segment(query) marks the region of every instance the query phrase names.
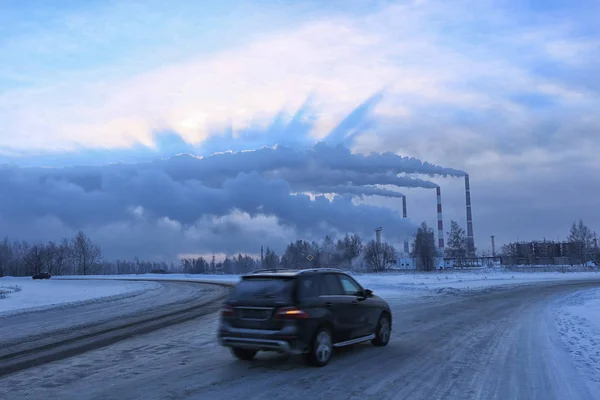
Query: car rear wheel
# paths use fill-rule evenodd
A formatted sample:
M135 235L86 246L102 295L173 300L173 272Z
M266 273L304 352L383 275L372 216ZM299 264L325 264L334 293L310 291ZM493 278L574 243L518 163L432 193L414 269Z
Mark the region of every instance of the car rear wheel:
M330 330L324 327L318 330L313 339L310 348L310 350L307 356L307 360L310 365L321 367L327 365L333 353L333 345L332 336Z
M391 334L391 325L389 316L385 314L382 314L378 322L377 327L375 333L375 339L371 342L376 346L385 346L388 344Z
M258 351L254 350L244 349L235 347L233 349L232 347L232 352L238 359L246 361L250 361L254 358Z

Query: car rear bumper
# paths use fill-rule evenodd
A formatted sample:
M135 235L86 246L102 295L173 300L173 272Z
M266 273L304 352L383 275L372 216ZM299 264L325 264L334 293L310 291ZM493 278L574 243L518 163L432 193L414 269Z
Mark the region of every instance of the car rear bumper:
M245 329L235 328L228 326L222 326L218 335L219 344L226 347L235 347L260 351L273 351L281 353L294 354L303 354L306 350L306 345L303 340L299 337L296 329L291 327L280 331L272 331Z
M221 345L227 347L234 347L262 351L273 351L290 354L301 354L303 351L293 348L291 343L281 340L274 340L250 338L232 337L224 336L219 339Z

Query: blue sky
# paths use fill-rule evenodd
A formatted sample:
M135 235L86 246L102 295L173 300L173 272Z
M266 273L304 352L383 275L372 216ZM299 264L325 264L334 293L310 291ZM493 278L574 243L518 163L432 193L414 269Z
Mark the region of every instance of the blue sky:
M561 237L574 219L581 218L600 231L594 200L600 192L591 185L600 170L599 149L600 63L600 2L589 0L575 1L425 1L183 1L173 2L149 1L0 1L0 162L28 166L99 165L116 162L146 161L183 152L205 155L218 151L255 149L279 143L305 149L321 139L344 140L357 153L390 151L470 172L479 248L485 249L492 233L500 243L516 238ZM444 191L446 219L464 220L462 184L452 179L439 181ZM416 191L408 197L413 219L434 222L435 214L419 205L432 199L427 191ZM367 198L370 203L396 208L398 202L388 198ZM585 198L573 199L572 192L586 192ZM56 232L77 228L72 223ZM90 232L102 227L88 226Z

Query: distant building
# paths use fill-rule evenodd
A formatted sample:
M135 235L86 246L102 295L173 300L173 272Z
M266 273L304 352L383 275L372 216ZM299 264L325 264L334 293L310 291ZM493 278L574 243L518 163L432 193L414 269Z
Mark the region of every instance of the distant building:
M574 265L585 264L588 260L588 256L585 244L582 242L565 242L543 241L531 241L527 242L521 242L509 243L503 247L502 264L507 265Z
M395 266L391 269L404 270L415 270L416 268L416 264L415 259L403 253L399 253L396 258L396 262Z

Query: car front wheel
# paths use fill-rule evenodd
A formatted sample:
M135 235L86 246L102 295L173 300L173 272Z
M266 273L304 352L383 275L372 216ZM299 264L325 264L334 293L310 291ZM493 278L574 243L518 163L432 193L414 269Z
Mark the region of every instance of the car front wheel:
M391 334L391 324L389 316L385 314L382 314L378 322L377 327L375 333L375 339L371 342L376 346L385 346L388 344Z

